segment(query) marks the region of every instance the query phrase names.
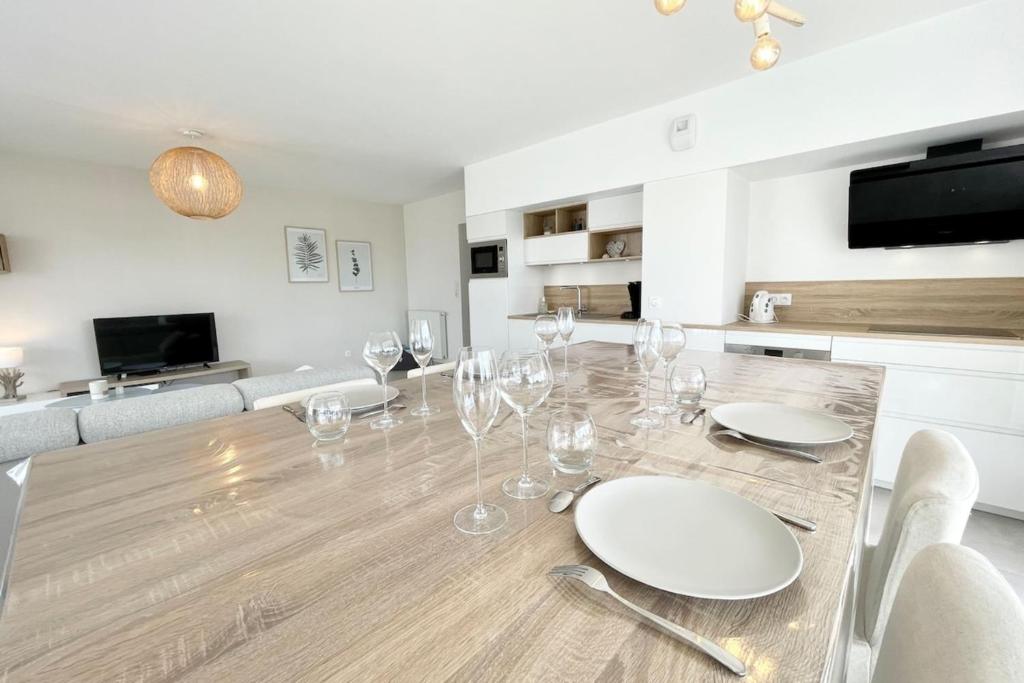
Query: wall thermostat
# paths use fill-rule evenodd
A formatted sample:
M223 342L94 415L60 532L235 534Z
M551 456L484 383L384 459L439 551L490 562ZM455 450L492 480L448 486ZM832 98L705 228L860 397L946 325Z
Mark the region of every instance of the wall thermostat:
M696 119L695 114L690 114L674 119L671 124L669 140L671 148L675 151L681 151L692 148L695 144L696 128Z

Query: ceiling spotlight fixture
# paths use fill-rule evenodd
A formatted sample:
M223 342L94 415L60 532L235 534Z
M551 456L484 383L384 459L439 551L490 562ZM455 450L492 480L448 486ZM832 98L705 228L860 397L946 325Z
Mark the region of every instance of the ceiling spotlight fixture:
M770 33L769 16L774 17L796 27L804 26L806 20L802 14L782 5L774 0L734 0L734 14L740 21L754 24L755 43L750 55L750 62L755 69L763 71L772 67L778 62L781 54L781 43ZM685 4L686 0L654 0L655 7L662 14L667 16L678 12Z
M750 54L750 63L756 70L763 71L769 69L777 63L781 54L781 45L771 34L768 17L762 17L754 22L755 43Z
M654 0L654 4L657 11L663 15L668 16L676 13L681 10L686 3L686 0Z
M229 163L217 154L196 146L184 146L167 150L154 160L149 173L150 183L157 197L167 206L178 214L195 219L219 219L231 213L240 203L243 193L242 181ZM203 136L202 131L189 129L180 132L193 140Z

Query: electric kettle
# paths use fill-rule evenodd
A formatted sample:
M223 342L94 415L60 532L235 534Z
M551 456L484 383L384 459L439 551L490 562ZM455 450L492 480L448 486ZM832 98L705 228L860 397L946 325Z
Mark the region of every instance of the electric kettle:
M764 290L759 290L753 295L749 310L749 322L764 324L776 322L776 318L774 308L774 299L768 291Z

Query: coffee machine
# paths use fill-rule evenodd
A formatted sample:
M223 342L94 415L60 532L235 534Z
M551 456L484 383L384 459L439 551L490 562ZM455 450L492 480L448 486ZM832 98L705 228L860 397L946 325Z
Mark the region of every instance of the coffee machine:
M641 281L632 281L627 283L627 287L629 295L632 310L622 313L621 318L629 320L636 320L640 318L641 304Z

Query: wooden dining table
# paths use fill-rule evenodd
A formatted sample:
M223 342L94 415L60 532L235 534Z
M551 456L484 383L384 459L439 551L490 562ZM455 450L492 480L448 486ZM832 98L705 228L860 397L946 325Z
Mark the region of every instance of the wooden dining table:
M870 494L870 451L884 370L876 367L688 351L678 361L703 365L709 378L704 407L737 401L774 401L830 414L850 424L855 435L845 442L816 448L821 465L710 435L716 426L707 414L690 425L671 418L662 429L638 430L629 419L643 409L643 378L630 346L590 342L570 347L571 379L560 383L532 417L529 438L532 468L561 488L582 479L553 473L544 444L549 413L568 404L589 411L598 425L600 445L593 471L606 479L653 473L703 480L769 508L817 521L816 533L792 529L805 557L801 575L788 587L759 599L723 601L685 597L650 588L610 569L594 556L576 534L572 512L550 513L545 498L522 502L502 495L500 482L520 467L520 420L504 406L482 449L484 498L508 511L507 525L489 536L470 536L453 528L452 513L475 499L473 448L454 411L451 378L428 376L428 400L442 411L424 419L401 411L402 425L382 433L356 418L343 442L315 444L303 423L277 407L34 456L15 547L9 590L0 625L0 681L537 680L630 680L731 681L737 677L709 658L635 618L604 595L548 572L554 565L587 564L602 571L619 594L720 644L747 664L747 681L819 681L835 676L844 652L854 573ZM419 380L401 380L402 402L411 405L419 399ZM653 379L656 398L663 385L660 370Z

